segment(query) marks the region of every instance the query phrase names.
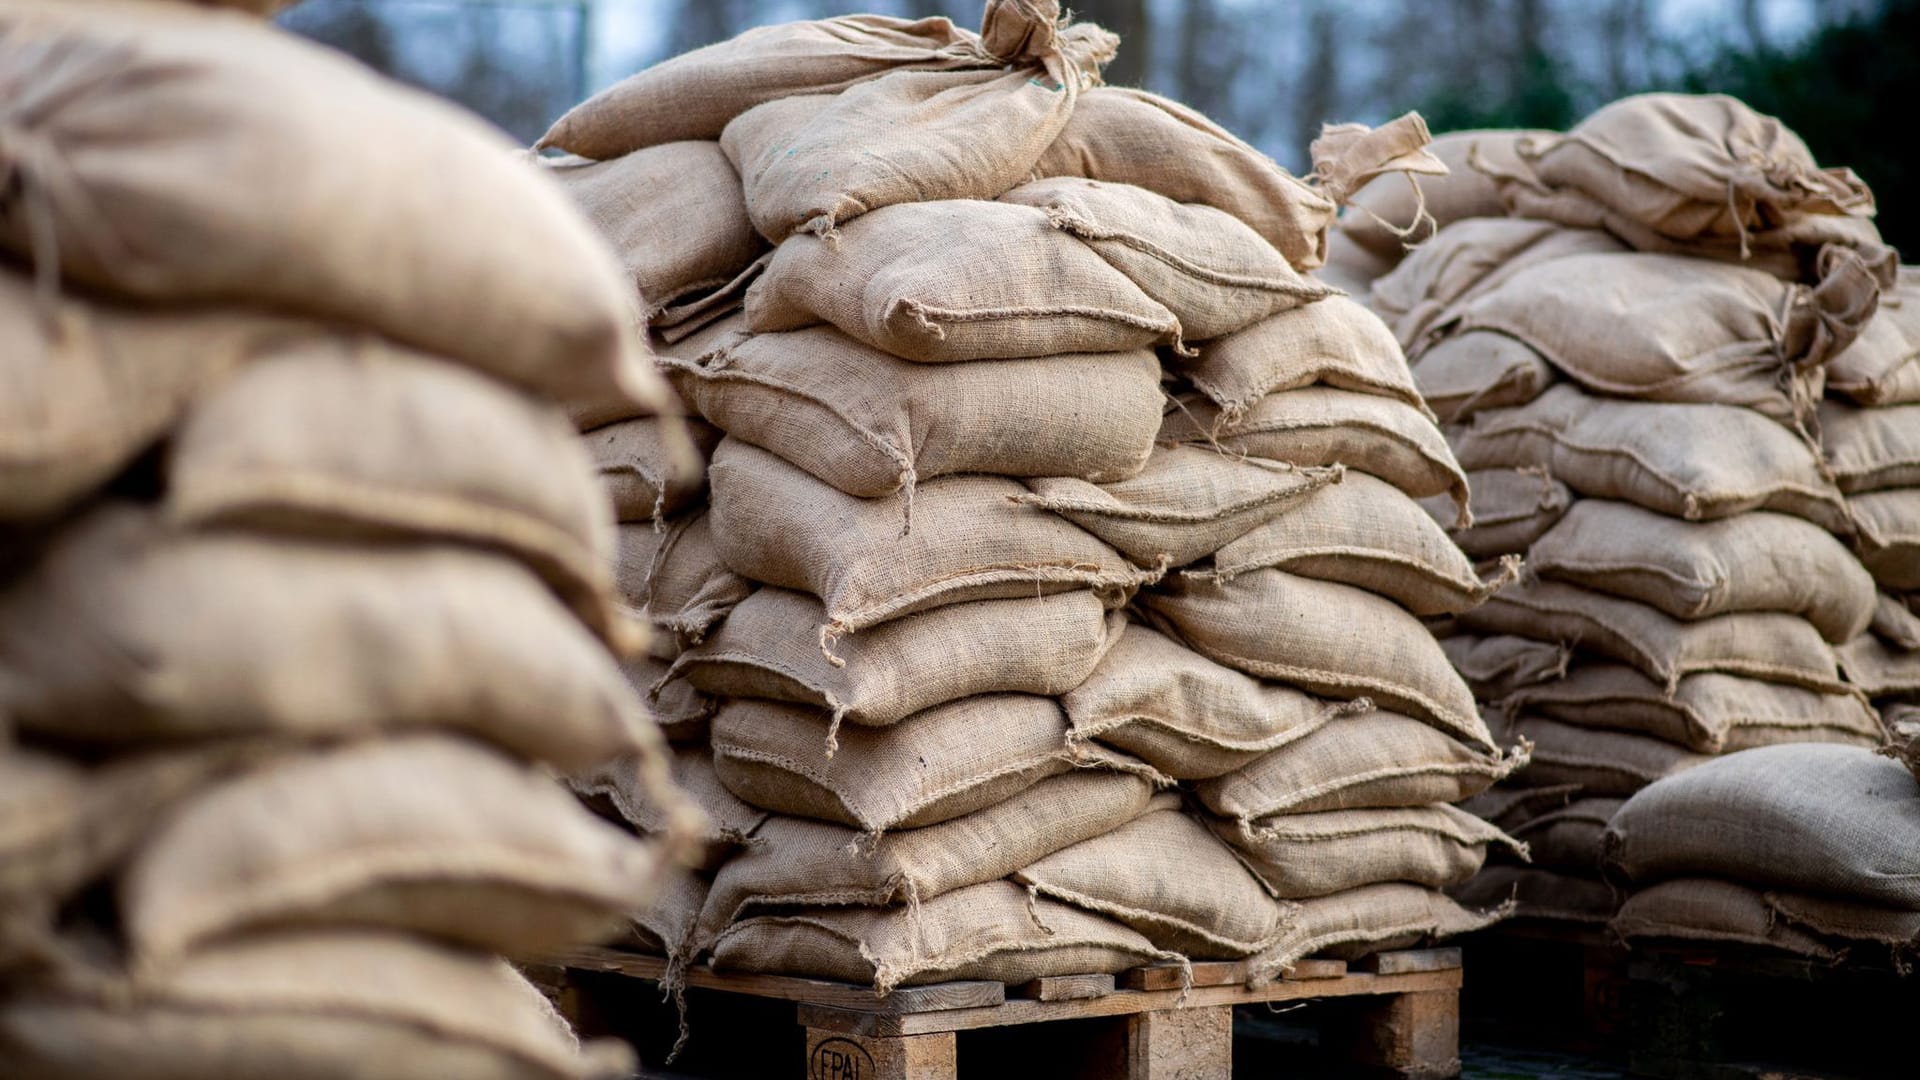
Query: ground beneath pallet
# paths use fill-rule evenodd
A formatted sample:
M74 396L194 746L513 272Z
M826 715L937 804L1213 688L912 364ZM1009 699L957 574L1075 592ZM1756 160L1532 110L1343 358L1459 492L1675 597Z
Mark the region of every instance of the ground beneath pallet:
M1622 1068L1580 1056L1533 1049L1488 1045L1462 1046L1462 1080L1626 1080L1629 1074Z

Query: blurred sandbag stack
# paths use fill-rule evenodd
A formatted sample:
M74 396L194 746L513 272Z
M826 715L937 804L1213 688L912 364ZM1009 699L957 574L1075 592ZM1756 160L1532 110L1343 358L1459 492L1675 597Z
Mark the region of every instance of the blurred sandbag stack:
M1370 301L1409 352L1415 382L1444 420L1473 492L1473 525L1453 535L1475 559L1525 558L1525 574L1476 610L1435 626L1502 734L1533 741L1533 765L1473 807L1531 845L1534 866L1493 869L1460 894L1474 902L1518 891L1521 914L1601 923L1616 903L1600 874L1600 835L1621 801L1649 783L1721 754L1787 741L1877 745L1881 726L1860 687L1845 676L1834 652L1876 620L1875 582L1847 542L1853 527L1842 479L1821 452L1830 367L1887 327L1875 309L1893 268L1870 223L1871 193L1846 170L1820 170L1794 134L1729 98L1647 95L1607 105L1565 135L1507 132L1442 136L1467 169L1424 185L1439 228L1371 285ZM1492 206L1511 216L1446 219L1444 213ZM1351 228L1360 239L1394 232L1363 216Z
M9 1076L491 1076L563 1079L628 1073L632 1054L618 1044L580 1046L543 997L503 960L606 937L650 895L698 814L669 785L663 743L615 657L638 637L612 600L613 535L604 493L559 403L592 400L661 409L671 395L648 365L613 257L561 195L479 121L243 15L186 5L11 3L0 16L0 66L14 89L8 187L0 202L0 334L7 335L0 411L0 780L0 1057ZM548 771L580 769L627 757L669 824L647 844L587 813Z
M584 201L609 235L645 237L705 213L737 244L653 322L663 367L690 412L726 434L712 450L704 518L633 524L628 599L666 628L658 699L711 707L709 727L679 726L678 770L713 819L704 874L650 942L680 963L706 956L715 968L816 975L876 985L1114 971L1159 959L1263 957L1264 975L1327 947L1375 948L1481 924L1435 890L1471 874L1500 833L1445 806L1512 768L1474 714L1471 696L1405 603L1458 611L1489 590L1412 497L1465 491L1463 481L1380 320L1312 279L1341 197L1385 170L1436 171L1419 118L1333 130L1315 147L1320 185L1306 185L1194 112L1142 92L1098 85L1117 42L1098 27L1061 24L1055 3L992 3L977 35L940 20L855 16L762 28L645 70L569 112L542 141L555 176L639 171L649 154L730 161L697 211L660 182ZM642 829L651 811L597 774L577 787ZM672 560L689 540L718 558Z
M1643 788L1615 814L1605 836L1606 869L1630 893L1612 925L1624 940L1673 939L1749 944L1835 962L1843 956L1887 957L1903 968L1920 945L1920 890L1915 886L1920 847L1920 784L1902 765L1858 746L1769 746L1726 756Z

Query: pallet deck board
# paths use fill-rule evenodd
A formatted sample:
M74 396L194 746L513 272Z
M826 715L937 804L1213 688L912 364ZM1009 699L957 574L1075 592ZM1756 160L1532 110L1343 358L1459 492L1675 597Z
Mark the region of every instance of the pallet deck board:
M794 1001L836 1005L881 1013L906 1013L995 1006L1006 1000L1006 985L987 981L954 981L927 986L901 987L882 998L870 987L806 977L717 972L698 966L684 970L685 985ZM580 947L553 955L548 962L588 971L610 972L654 981L665 980L668 964L664 958L603 947Z

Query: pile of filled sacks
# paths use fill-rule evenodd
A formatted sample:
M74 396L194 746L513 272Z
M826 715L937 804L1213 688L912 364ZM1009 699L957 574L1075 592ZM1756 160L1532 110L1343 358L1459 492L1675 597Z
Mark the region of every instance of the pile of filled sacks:
M1880 744L1882 724L1867 697L1911 692L1913 662L1892 652L1917 643L1910 611L1875 588L1901 588L1897 506L1873 523L1859 502L1896 504L1903 479L1897 408L1853 408L1830 399L1885 405L1916 352L1889 251L1876 239L1871 193L1847 170L1820 169L1794 133L1730 98L1651 95L1614 102L1566 133L1475 132L1443 137L1437 151L1457 172L1427 185L1424 200L1378 185L1355 198L1378 213L1353 217L1346 241L1377 258L1401 237L1426 238L1368 284L1368 299L1412 357L1414 380L1441 417L1472 488L1473 525L1452 535L1476 559L1524 558L1524 574L1477 609L1436 625L1448 652L1505 734L1534 743L1532 767L1473 806L1532 847L1533 865L1491 869L1461 895L1474 900L1517 892L1522 914L1603 923L1617 905L1599 870L1603 831L1624 800L1646 785L1722 754L1780 743Z
M1475 607L1507 571L1483 578L1416 500L1466 500L1466 482L1382 320L1314 278L1340 198L1384 171L1437 172L1420 120L1330 129L1315 146L1317 184L1304 184L1197 114L1148 94L1098 84L1117 42L1098 27L1062 24L1055 3L995 3L977 35L945 21L854 16L762 28L647 69L569 112L543 140L548 168L629 256L666 372L710 455L704 483L671 484L665 462L639 467L622 537L622 593L661 633L648 669L682 778L711 820L701 866L636 936L681 964L831 977L880 988L966 977L1011 982L1190 959L1252 959L1250 978L1272 978L1310 954L1405 945L1485 924L1438 891L1467 879L1505 835L1453 806L1514 769L1421 618ZM589 803L645 832L656 815L641 793L603 768L574 777Z
M559 403L594 400L646 412L671 397L645 358L614 258L562 195L480 122L243 15L181 4L11 3L0 16L0 62L14 91L0 236L0 731L0 1072L19 1077L504 1076L558 1080L629 1073L632 1055L620 1044L581 1045L539 992L504 961L605 937L650 896L699 814L668 784L664 744L617 659L638 637L613 600L613 532L605 494ZM613 759L629 760L664 820L657 842L643 842L593 816L554 778Z

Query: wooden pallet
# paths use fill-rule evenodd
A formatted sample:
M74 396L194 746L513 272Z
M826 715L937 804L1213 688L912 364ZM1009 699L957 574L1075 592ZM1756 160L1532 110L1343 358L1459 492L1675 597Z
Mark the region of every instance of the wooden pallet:
M1050 977L1017 986L971 981L902 988L880 999L867 987L806 978L715 973L697 968L686 973L688 987L789 1002L805 1035L805 1073L808 1080L958 1080L958 1032L1076 1021L1046 1030L1047 1076L1144 1080L1224 1080L1232 1074L1233 1006L1349 998L1337 1036L1359 1072L1430 1080L1458 1075L1458 995L1463 982L1459 948L1380 953L1353 964L1331 960L1303 960L1289 977L1255 990L1246 984L1243 964L1195 962L1185 999L1178 965L1149 966L1113 975ZM659 982L667 966L660 958L610 949L587 947L555 956L541 972L550 990L579 993L578 973L616 975ZM980 1072L1006 1073L1005 1062L983 1063ZM559 988L554 972L565 972L566 989Z

